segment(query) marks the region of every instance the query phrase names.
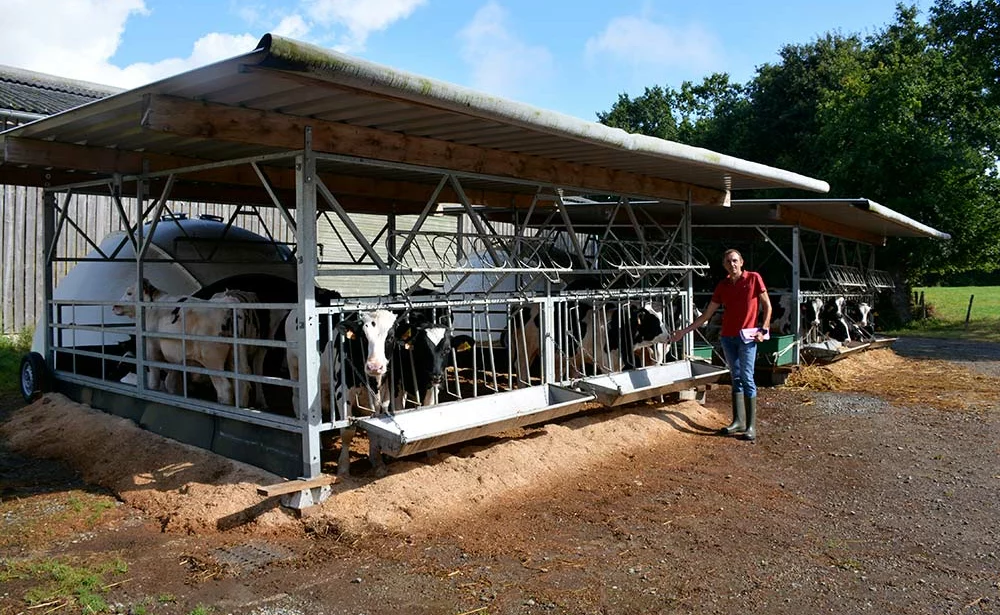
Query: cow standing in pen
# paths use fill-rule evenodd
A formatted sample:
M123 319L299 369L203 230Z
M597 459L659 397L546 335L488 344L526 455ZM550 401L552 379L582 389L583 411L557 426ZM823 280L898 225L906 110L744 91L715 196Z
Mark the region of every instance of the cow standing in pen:
M163 334L211 337L234 337L244 339L259 337L259 328L254 310L232 307L246 299L256 300L256 296L236 296L223 291L206 300L188 296L170 296L143 278L141 290L141 302L187 303L191 306L154 306L146 308L144 315L146 336L144 349L146 359L153 362L182 365L195 364L210 370L237 372L250 366L248 348L240 343L162 338L154 334ZM239 399L234 399L234 389L231 377L210 375L218 403L232 405L237 401L248 406L250 388L248 382L242 380L236 390ZM146 384L149 390L160 390L162 385L169 392L175 394L182 392L181 378L183 373L169 369L164 383L160 366L149 365ZM137 294L135 286L129 286L118 303L111 308L114 314L135 319Z
M422 406L433 404L444 381L447 368L460 362L459 355L472 351L475 344L473 338L467 335L454 336L450 327L432 320L424 313L414 311L402 316L396 323L396 342L391 370L395 396L394 409L398 411L405 408L406 401L411 400Z

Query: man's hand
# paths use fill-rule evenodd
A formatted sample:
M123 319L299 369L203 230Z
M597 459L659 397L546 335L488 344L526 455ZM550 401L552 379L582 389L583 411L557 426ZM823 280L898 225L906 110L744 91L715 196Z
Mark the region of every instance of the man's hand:
M673 331L670 335L669 339L669 343L673 343L678 341L686 334L681 330Z

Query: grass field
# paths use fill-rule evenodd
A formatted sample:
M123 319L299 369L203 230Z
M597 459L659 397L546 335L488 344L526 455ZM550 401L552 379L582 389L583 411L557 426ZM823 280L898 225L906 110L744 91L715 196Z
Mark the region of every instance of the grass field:
M888 333L907 335L921 335L931 337L975 339L986 341L1000 342L1000 287L919 287L913 289L917 293L923 292L928 311L928 319L914 321L908 328ZM969 307L970 296L974 296L969 324L965 324L966 314Z

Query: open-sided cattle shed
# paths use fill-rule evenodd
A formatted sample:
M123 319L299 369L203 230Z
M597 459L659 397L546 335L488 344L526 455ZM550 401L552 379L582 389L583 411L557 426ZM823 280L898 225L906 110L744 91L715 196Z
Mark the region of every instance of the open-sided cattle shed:
M136 284L142 281L146 241L142 222L158 223L166 203L186 200L279 208L294 229L298 291L290 304L250 304L259 309L290 309L303 324L286 344L304 366L297 381L255 375L253 380L282 385L299 391L295 417L265 416L258 410L148 391L142 377L129 384L58 370L55 379L79 398L113 395L163 408L171 406L251 427L230 438L230 453L286 475L312 478L320 474L320 432L353 426L358 418L339 405L325 418L320 387L320 317L379 307L406 310L412 300L377 296L316 308L315 277L364 273L419 282L434 274L468 276L469 259L434 272L403 257L418 243L421 226L444 202L460 204L478 242L478 271L485 267L499 278L521 276L541 283L539 292L517 294L517 304L539 308L543 333L541 392L537 417L547 418L567 411L566 372L558 376L553 330L567 296L552 296L552 281L575 272L620 278L625 271L633 282L625 290L604 288L601 298L625 303L651 299L683 301L690 316L690 274L702 266L686 255L677 260L659 260L646 241L640 247L644 260L609 265L577 242L567 204L576 195L606 195L628 213L634 200L669 202L685 212L679 243L689 244L691 212L705 208L728 208L734 190L788 188L827 192L824 181L705 150L618 130L397 70L277 36L265 35L252 52L121 93L0 133L0 182L45 187L46 246L74 226L64 196L80 192L111 194L136 248ZM560 220L571 251L591 265L581 268L523 257L516 251L523 245L542 246L547 240L525 232L526 225L505 236L477 213L479 207L510 209ZM330 219L360 248L353 267L327 266L317 251L317 220ZM63 306L53 300L52 275L47 276L46 299L51 308L38 326L45 332L42 355L53 370L54 331L81 327L100 331L98 324L59 321ZM478 290L441 298L434 307L478 309L498 304L511 311L510 298ZM376 238L365 237L350 218L355 213L385 214L387 231ZM266 436L269 430L294 436L299 444L283 450ZM513 408L495 424L527 424L523 408ZM411 228L396 230L393 221L402 213L417 216ZM595 397L573 394L570 408ZM132 362L141 372L143 344ZM406 451L405 434L397 433L395 444ZM483 424L468 427L470 435L484 434ZM134 334L140 343L147 334L137 325ZM658 393L670 388L662 383L649 389ZM254 446L267 454L244 452ZM644 226L632 216L637 233ZM48 264L60 257L50 250Z

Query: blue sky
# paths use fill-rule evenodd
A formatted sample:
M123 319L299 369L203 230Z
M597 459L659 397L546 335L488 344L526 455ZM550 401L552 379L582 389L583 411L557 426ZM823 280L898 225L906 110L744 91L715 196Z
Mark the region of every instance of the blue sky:
M314 43L394 67L594 121L596 112L609 109L622 91L635 96L654 84L677 86L684 80L698 80L712 72L727 72L739 83L751 79L757 66L778 61L777 51L785 43L806 43L827 32L872 34L894 20L896 0L781 0L682 2L667 0L568 1L562 0L228 0L219 3L189 0L0 0L5 26L0 42L0 64L129 88L251 50L262 34L271 32ZM916 3L923 12L931 5L925 0Z

